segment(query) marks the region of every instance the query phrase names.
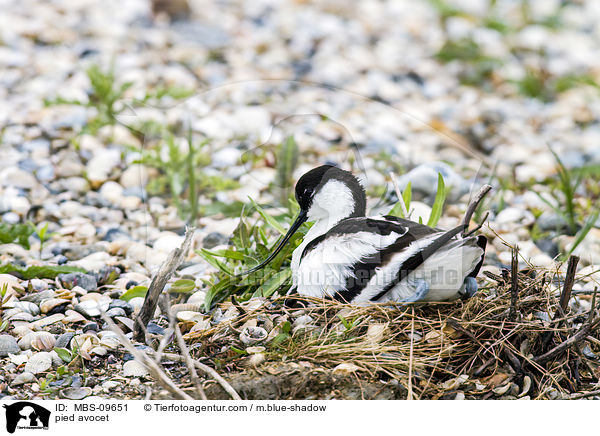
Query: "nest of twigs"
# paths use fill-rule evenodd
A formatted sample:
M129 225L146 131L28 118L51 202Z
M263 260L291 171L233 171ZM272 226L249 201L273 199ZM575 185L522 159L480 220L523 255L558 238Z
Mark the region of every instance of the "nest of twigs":
M230 303L238 309L236 316L208 330L186 334L186 338L197 344L191 349L199 360L219 361L226 370L241 368L250 357L243 351L248 345L238 339L245 328L264 326L269 333L267 339L257 344L263 347L264 360L274 362L285 360L303 362L342 373L351 372L362 379L389 382L395 380L405 388L409 398L431 399L464 397L477 399L500 398L581 398L599 395L600 361L595 354L600 352L599 316L594 294L578 295L576 305L571 298L577 259L572 258L565 279L557 288L557 272L518 271L514 263L512 272L505 270L501 276L487 274L488 284L472 299L449 303L402 305L377 304L364 307L307 299L307 308L288 309L281 299L266 301L262 306L251 309L249 303Z

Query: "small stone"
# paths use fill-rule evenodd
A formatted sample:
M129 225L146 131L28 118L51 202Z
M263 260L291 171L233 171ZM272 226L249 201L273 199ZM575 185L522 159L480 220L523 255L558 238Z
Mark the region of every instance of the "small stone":
M118 308L123 310L124 311L126 315L130 315L133 311L133 306L128 302L124 300L118 299L113 299L109 305L109 310Z
M221 233L217 232L211 232L202 240L202 244L204 248L209 249L216 247L215 246L227 244L229 240L229 237Z
M124 310L120 308L112 308L107 311L106 314L109 318L112 318L120 316L126 316L126 314Z
M120 150L115 148L109 149L103 147L102 149L97 152L92 159L89 160L86 166L88 180L93 188L98 188L105 182L108 180L109 176L113 169L121 163Z
M123 171L119 180L120 185L124 188L133 188L144 187L148 182L149 177L148 174L148 170L144 166L137 164L133 164Z
M87 180L81 177L67 177L69 178L64 178L60 180L60 185L64 190L69 191L73 193L79 195L88 192L90 188Z
M106 311L108 308L109 302L100 302L92 300L87 300L73 306L76 311L89 318L96 317L100 316L101 312Z
M212 154L212 166L216 168L225 168L229 167L234 166L238 163L241 156L241 151L235 148L231 147L226 147Z
M88 271L95 271L101 269L111 262L113 258L107 253L102 251L97 251L99 252L92 253L78 260L71 262L71 265L84 269ZM90 290L95 290L97 286L92 288L92 282L89 282L89 286L91 289L85 289ZM81 284L78 285L82 288Z
M77 272L75 273L59 274L58 278L67 289L71 289L75 286L80 286L88 291L97 290L97 282L96 278L92 275Z
M148 333L160 335L164 335L164 329L156 324L151 322L148 324L146 329Z
M113 181L106 181L102 186L99 191L101 197L113 203L118 204L123 196L123 187L117 183Z
M564 217L560 215L553 212L545 211L538 217L537 222L538 227L543 231L559 231L567 227L567 223Z
M398 178L397 181L400 190L404 190L410 181L413 194L417 193L421 195L428 204L432 204L437 192L438 178L438 174L442 175L446 187L449 191L448 196L449 201L456 201L463 195L469 192L471 184L448 165L442 162L429 162L418 166L406 174ZM392 193L393 201L397 201L395 193Z
M0 185L5 186L10 186L18 188L31 190L36 187L38 183L35 177L30 172L20 169L16 167L8 167L1 171L0 172Z
M179 248L183 242L184 237L183 237L171 232L163 232L159 238L154 242L153 247L155 250L169 253L173 250Z
M85 324L82 329L83 333L90 332L98 332L98 324L95 322L92 322Z
M554 258L558 255L559 251L558 244L551 239L547 238L542 238L534 241L536 246L543 252L547 254L549 257Z
M2 221L3 221L9 224L15 224L19 223L21 218L20 217L17 213L10 212L6 213L2 216Z
M102 239L105 241L112 242L122 240L131 240L131 236L126 232L125 231L120 229L121 228L110 228L106 233Z

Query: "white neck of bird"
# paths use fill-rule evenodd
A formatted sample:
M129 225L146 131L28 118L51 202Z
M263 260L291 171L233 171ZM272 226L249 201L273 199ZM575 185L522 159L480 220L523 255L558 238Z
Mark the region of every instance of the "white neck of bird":
M343 182L336 180L329 180L315 195L311 206L307 214L307 220L315 223L311 229L316 227L323 233L329 230L341 220L350 216L354 212L356 205L351 190Z
M313 222L313 226L309 230L303 239L303 241L295 250L293 254L291 267L292 271L296 271L300 262L300 257L306 246L314 239L324 234L343 219L349 217L354 211L355 205L352 193L348 187L342 182L335 180L330 180L315 194L312 204L307 214L307 221Z

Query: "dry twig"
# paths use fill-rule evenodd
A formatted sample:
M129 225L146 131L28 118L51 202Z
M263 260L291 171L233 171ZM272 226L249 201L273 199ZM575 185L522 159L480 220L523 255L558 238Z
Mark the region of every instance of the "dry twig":
M134 332L133 336L136 341L145 342L145 334L144 329L153 316L158 302L159 297L165 286L189 249L195 229L191 227L186 228L185 238L181 247L173 250L167 259L161 266L159 270L154 277L150 285L140 312L135 321Z
M517 317L517 306L519 293L518 272L518 256L519 250L517 246L512 249L511 270L511 302L509 314L509 320L515 321Z
M230 395L232 399L236 400L240 400L242 399L232 386L212 368L194 359L193 362L194 366L210 376ZM177 354L171 353L165 353L164 357L168 359L183 362L185 358Z
M187 400L193 400L193 398L188 395L177 387L158 365L157 363L150 359L148 355L135 348L129 340L110 318L103 314L102 315L110 330L117 335L121 343L134 357L137 360L146 367L151 376L163 387L177 398Z
M595 304L596 298L596 293L594 293L592 300L592 304L586 321L577 332L566 340L549 351L540 356L534 358L534 361L539 364L543 364L565 351L572 346L580 342L586 338L590 332L594 330L600 323L600 319L594 321Z
M462 224L464 225L464 230L462 234L464 236L466 236L468 232L468 228L472 217L479 204L487 194L492 188L491 186L486 184L482 186L472 201L468 206L464 216Z

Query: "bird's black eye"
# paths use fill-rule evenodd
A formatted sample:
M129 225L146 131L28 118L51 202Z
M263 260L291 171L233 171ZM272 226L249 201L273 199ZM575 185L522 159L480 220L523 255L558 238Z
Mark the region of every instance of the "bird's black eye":
M312 194L312 189L310 188L305 188L303 192L303 195L306 196L311 196Z

